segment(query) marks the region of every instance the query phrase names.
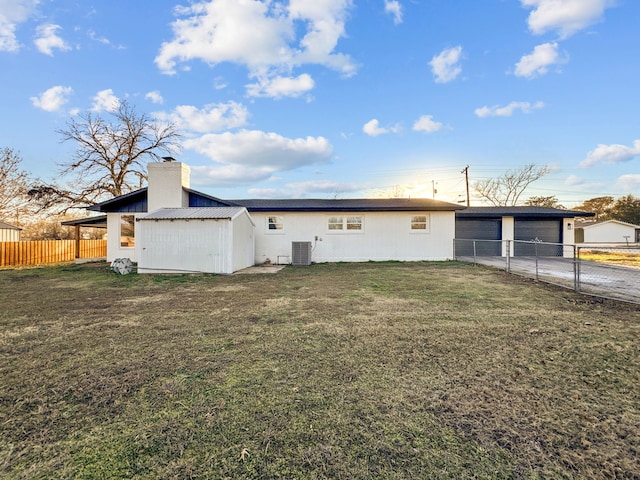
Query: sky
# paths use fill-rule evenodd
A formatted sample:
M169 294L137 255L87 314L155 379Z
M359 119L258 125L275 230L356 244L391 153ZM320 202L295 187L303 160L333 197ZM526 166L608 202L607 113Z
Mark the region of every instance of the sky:
M482 205L473 195L473 183L533 164L549 167L550 173L527 189L522 198L555 195L567 208L598 196L640 195L640 0L250 0L174 1L86 0L0 0L0 146L19 151L26 171L47 181L57 180L61 164L70 160L77 146L63 140L58 132L83 113L107 117L124 100L157 122L172 122L182 134L181 151L173 156L192 167L191 187L221 198L361 198L398 196L460 202L466 199L464 168L468 166L472 205Z

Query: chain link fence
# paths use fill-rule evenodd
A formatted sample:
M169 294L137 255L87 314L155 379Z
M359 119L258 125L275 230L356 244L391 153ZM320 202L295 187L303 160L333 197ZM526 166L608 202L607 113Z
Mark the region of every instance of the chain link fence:
M618 247L569 245L537 241L495 240L476 240L454 239L454 256L456 260L491 266L503 269L507 272L572 289L576 291L640 304L640 246Z

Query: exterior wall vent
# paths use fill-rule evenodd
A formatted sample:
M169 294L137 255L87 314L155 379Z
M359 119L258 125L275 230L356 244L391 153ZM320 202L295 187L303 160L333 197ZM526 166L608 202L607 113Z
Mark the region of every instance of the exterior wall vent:
M311 264L311 259L312 249L311 242L292 242L292 265L297 266L307 266Z

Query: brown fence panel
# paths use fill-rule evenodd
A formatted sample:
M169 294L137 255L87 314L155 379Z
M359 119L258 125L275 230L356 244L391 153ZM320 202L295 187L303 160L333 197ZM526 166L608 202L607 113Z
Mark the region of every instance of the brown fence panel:
M24 266L54 263L69 262L73 261L76 256L76 240L45 240L43 241L0 242L0 267L13 266ZM79 258L97 258L106 256L106 240L80 240L80 247Z

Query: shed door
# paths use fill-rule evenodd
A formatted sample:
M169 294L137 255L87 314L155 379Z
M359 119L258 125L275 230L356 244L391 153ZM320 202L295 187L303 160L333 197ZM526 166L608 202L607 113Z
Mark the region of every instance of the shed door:
M533 220L515 219L514 226L514 236L515 240L528 241L537 241L549 243L562 243L562 224L561 220ZM537 254L547 256L563 256L562 247L554 245L536 245L515 242L514 256L529 256Z
M486 241L475 242L475 254L485 256L501 256L501 246L502 224L501 219L456 219L455 224L455 234L456 240L472 239L475 240L490 240ZM474 255L473 242L460 241L456 241L456 256L470 256Z

